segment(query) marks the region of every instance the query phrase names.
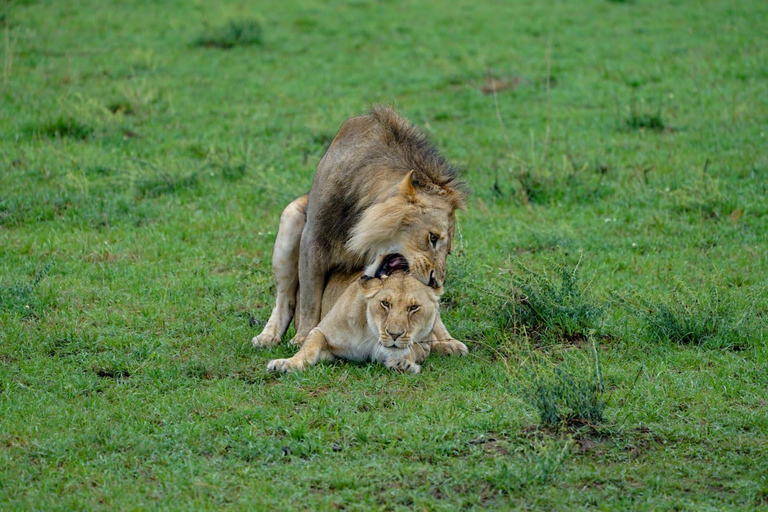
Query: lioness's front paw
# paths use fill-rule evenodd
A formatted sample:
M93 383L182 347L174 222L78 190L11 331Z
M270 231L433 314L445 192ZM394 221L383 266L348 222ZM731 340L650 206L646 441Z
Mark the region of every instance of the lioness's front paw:
M391 370L403 372L419 373L421 369L420 365L405 359L394 359L386 362L386 367Z
M271 347L278 344L280 341L280 337L276 330L277 329L273 329L265 328L262 333L252 339L251 342L254 346L259 347Z
M307 336L303 335L297 335L289 341L289 344L298 346L299 347L303 346L305 340L306 340Z
M468 349L465 344L455 339L433 342L431 347L432 353L439 354L443 354L461 356L468 354Z
M267 366L267 371L272 372L290 372L297 371L302 369L301 365L289 359L276 359L269 362Z

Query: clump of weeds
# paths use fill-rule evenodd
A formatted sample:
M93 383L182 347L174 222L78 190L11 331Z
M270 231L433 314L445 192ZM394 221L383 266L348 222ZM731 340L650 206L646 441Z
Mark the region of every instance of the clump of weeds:
M591 364L580 363L567 368L547 362L537 364L531 372L530 383L524 390L524 399L538 411L541 426L548 428L575 427L587 425L596 425L603 421L603 415L606 405L605 386L594 338L591 338Z
M229 49L239 46L246 46L259 45L263 44L263 29L262 25L258 20L232 20L223 25L214 27L207 27L199 37L195 41L195 45L206 47L224 49Z
M635 104L631 104L628 115L623 119L623 129L626 131L647 131L662 132L670 128L663 118L661 105L655 110L644 107L639 107Z
M26 132L32 136L42 137L54 139L58 139L67 138L75 140L87 140L94 134L95 128L90 124L70 116L61 115L52 120L43 122L37 125L31 125L26 128Z
M678 282L676 288L665 300L638 299L632 308L641 321L644 335L649 341L718 348L729 348L735 350L743 350L748 343L750 336L750 327L746 325L749 309L739 316L737 312L744 309L732 299L723 296L722 292L712 285L706 287L698 293L694 293L689 287Z
M47 274L50 269L51 264L47 264L43 269L36 273L31 281L21 284L17 284L5 286L0 285L0 310L4 310L17 315L23 318L28 318L37 315L37 311L39 304L36 294L37 287Z
M560 341L577 342L586 340L589 333L598 330L602 321L604 307L591 297L587 286L582 284L579 277L579 264L572 268L558 265L555 269L555 278L547 272L541 273L525 268L512 274L512 285L505 299L506 307L502 308L503 314L501 318L502 328L539 340L556 342Z

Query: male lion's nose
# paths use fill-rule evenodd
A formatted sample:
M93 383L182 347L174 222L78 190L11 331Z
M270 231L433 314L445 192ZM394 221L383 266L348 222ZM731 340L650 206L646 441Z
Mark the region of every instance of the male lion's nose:
M392 332L388 330L387 331L388 335L389 334L393 341L396 341L399 337L403 335L403 332Z

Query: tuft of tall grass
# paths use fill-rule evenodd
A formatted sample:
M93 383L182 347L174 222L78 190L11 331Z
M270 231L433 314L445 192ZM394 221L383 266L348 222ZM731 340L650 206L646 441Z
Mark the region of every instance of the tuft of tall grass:
M158 175L145 178L138 181L135 185L135 189L139 198L147 198L158 197L167 194L171 194L197 187L200 182L200 175L198 171L194 171L181 175L175 175L168 172L162 172Z
M580 367L570 372L557 366L537 370L532 377L530 386L524 391L524 397L538 411L541 424L546 427L593 425L602 422L606 403L604 396L605 388L598 355L594 341L592 339L592 363L589 372Z
M624 128L629 131L635 131L646 130L662 132L668 127L662 118L661 107L654 112L640 111L634 105L630 110L629 114L624 121Z
M263 29L261 23L255 20L232 20L223 25L215 27L209 27L195 40L195 44L199 46L209 47L223 49L230 49L236 46L240 46L259 45L263 44Z
M89 124L81 121L73 117L69 117L61 115L53 120L34 126L27 127L26 132L30 135L57 139L58 138L70 138L76 140L88 140L96 130Z
M18 315L23 318L27 318L37 314L37 310L38 302L35 293L37 287L50 270L51 265L50 263L41 270L37 272L32 280L26 283L6 286L0 286L0 310L4 310Z
M564 202L581 203L602 198L613 192L613 184L606 180L610 170L609 166L602 162L576 162L571 154L563 155L561 165L548 161L537 161L534 157L530 160L515 159L509 171L513 191L516 197L523 205L536 204L548 204ZM498 196L504 194L503 185L498 178L493 187L494 194Z
M743 309L732 300L723 297L717 288L710 287L701 294L695 294L689 289L681 285L666 299L657 301L641 300L640 306L635 308L642 322L646 336L653 342L667 342L683 345L690 345L741 350L749 343L749 328L744 324L745 314L738 320L736 312Z
M513 275L511 289L507 297L508 308L503 308L502 327L542 340L578 342L586 340L589 333L598 329L602 320L604 308L591 297L586 286L579 283L578 264L572 269L560 266L556 269L558 277L554 278L545 273L539 273L526 269Z

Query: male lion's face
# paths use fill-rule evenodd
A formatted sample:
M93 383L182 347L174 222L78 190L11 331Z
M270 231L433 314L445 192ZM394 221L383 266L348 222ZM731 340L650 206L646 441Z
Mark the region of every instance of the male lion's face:
M367 315L368 323L379 331L380 342L384 347L401 349L410 347L413 343L425 340L433 329L439 306L439 291L426 286L405 272L399 271L389 276L378 278L361 277L360 284L367 301Z
M421 282L434 288L442 288L446 275L446 259L452 247L457 200L448 192L434 187L430 190L417 189L411 182L412 177L410 173L401 184L397 195L369 209L354 229L347 247L359 254L367 254L369 262L365 269L365 275L371 277L382 277L398 270L407 271Z
M386 268L397 262L396 256L393 261L391 254L383 256L382 261L377 268L377 272L391 273L395 269L407 270L413 276L423 283L436 288L442 287L446 277L446 260L451 248L454 228L454 214L448 209L435 206L418 215L412 224L407 224L402 228L398 250L395 255L400 254L405 260L405 266L402 261L396 268ZM389 259L389 264L385 263Z

